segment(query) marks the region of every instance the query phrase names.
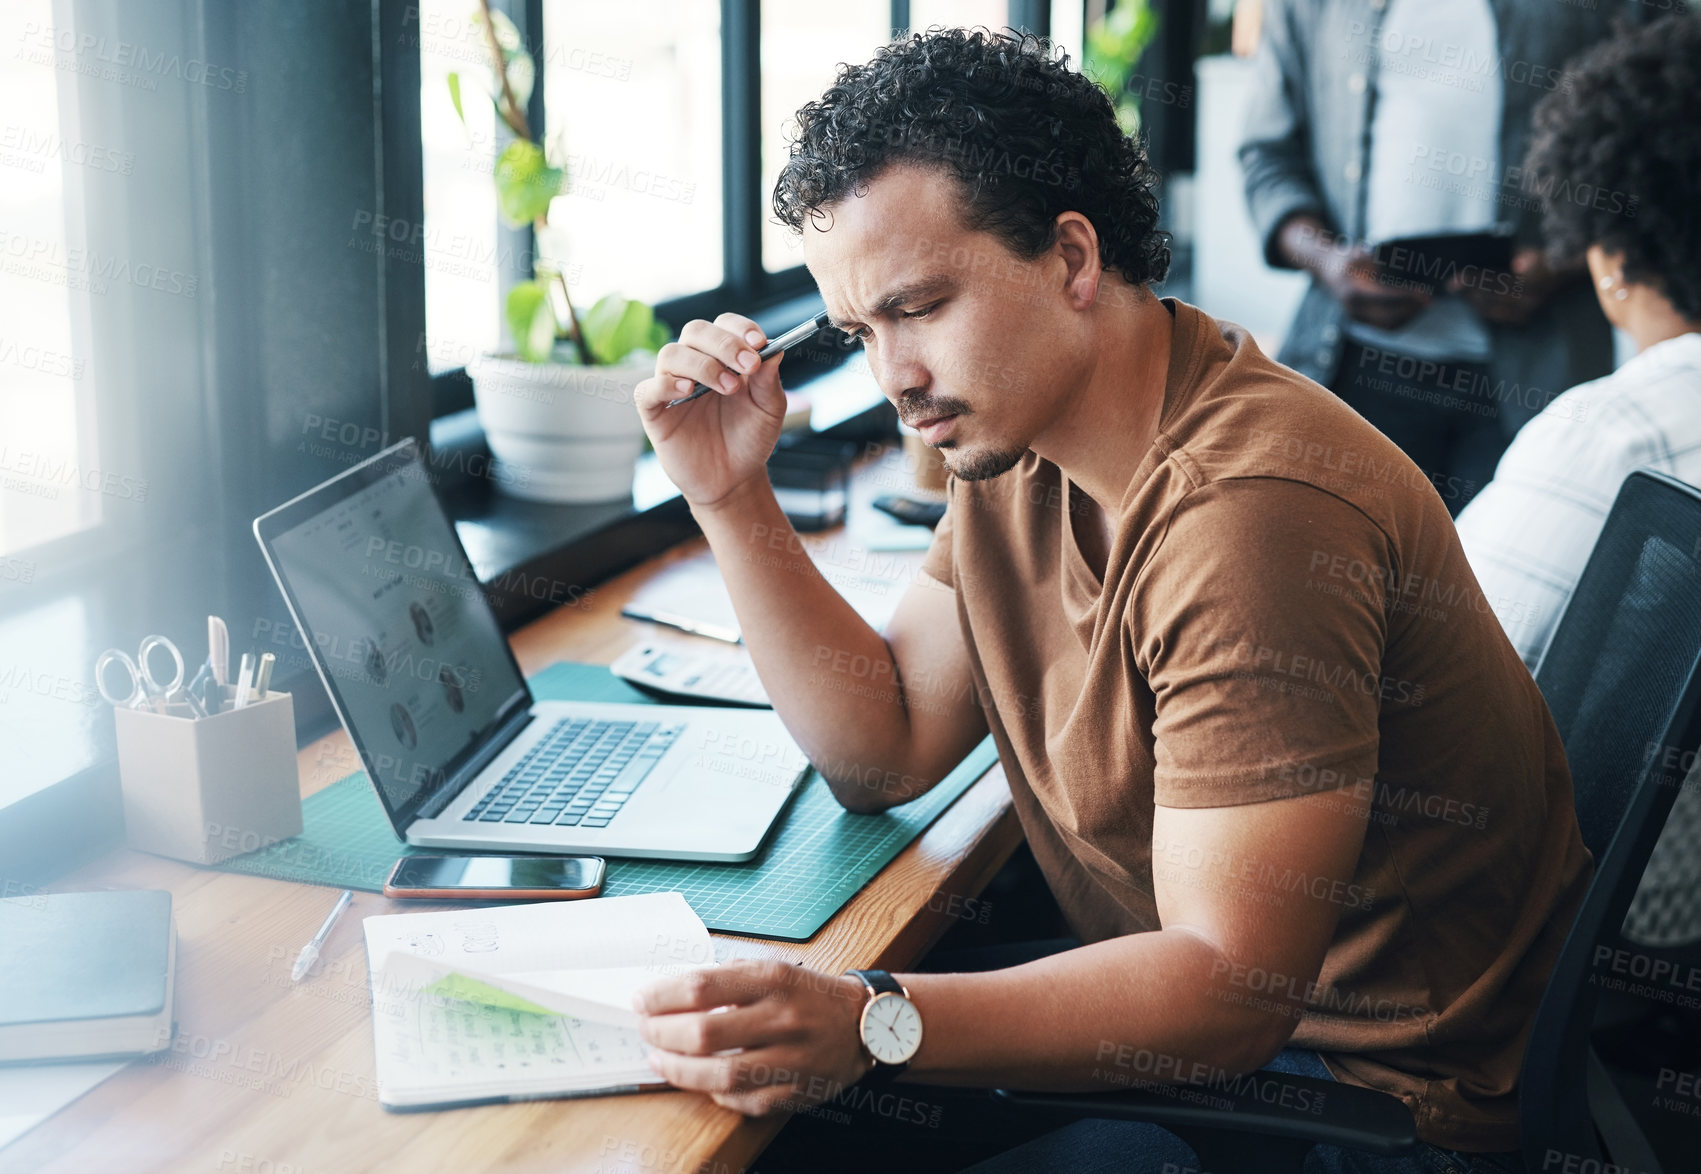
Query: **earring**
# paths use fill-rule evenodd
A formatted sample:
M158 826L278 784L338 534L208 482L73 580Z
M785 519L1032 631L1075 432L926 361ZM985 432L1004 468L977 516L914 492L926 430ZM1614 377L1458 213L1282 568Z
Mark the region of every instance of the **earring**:
M1614 283L1615 279L1611 274L1601 276L1598 282L1599 288L1604 291L1610 289Z
M1620 280L1617 276L1609 274L1601 277L1598 282L1599 288L1603 291L1612 289ZM1629 296L1627 288L1621 285L1612 292L1615 300L1625 300Z
M1621 301L1627 299L1629 295L1627 289L1621 286L1615 290L1613 295L1615 299Z

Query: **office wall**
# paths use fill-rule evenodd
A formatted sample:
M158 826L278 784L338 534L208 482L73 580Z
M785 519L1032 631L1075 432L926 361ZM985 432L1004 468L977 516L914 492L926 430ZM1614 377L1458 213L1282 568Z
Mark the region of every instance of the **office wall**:
M1194 186L1194 298L1205 311L1246 327L1268 353L1274 354L1306 287L1307 279L1294 271L1274 270L1265 264L1259 241L1246 210L1240 166L1236 154L1240 143L1251 61L1223 55L1201 58L1196 64L1197 169Z

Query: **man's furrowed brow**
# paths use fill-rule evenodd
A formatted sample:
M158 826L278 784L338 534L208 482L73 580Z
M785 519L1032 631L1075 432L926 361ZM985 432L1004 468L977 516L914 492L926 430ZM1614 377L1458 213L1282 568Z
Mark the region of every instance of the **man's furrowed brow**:
M945 291L954 281L948 274L935 274L900 286L890 291L877 300L870 311L870 316L874 318L888 317L904 306ZM830 322L837 328L845 330L849 324L834 316Z

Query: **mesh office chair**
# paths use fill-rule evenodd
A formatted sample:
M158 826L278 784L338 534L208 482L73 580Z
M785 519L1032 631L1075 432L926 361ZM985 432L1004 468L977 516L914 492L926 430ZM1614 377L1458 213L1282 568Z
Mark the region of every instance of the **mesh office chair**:
M1652 1174L1662 1169L1589 1044L1599 987L1594 986L1597 948L1606 949L1603 973L1619 957L1620 927L1685 772L1701 732L1701 491L1664 475L1639 470L1626 479L1536 676L1566 746L1583 840L1596 860L1596 872L1539 1005L1521 1074L1520 1144L1529 1170L1540 1171L1551 1154L1576 1155L1576 1169L1593 1159ZM1250 1091L1237 1094L1212 1086L1211 1099L1233 1107L1192 1106L1161 1090L1097 1094L1055 1094L994 1090L994 1098L1053 1116L1060 1125L1082 1117L1155 1123L1182 1138L1212 1172L1300 1170L1311 1147L1322 1144L1390 1155L1416 1145L1414 1120L1402 1101L1373 1090L1264 1070ZM1269 1091L1283 1087L1323 1094L1321 1114L1285 1109ZM1648 947L1624 946L1650 958Z
M1661 947L1692 946L1701 941L1701 853L1696 850L1701 844L1701 775L1693 767L1677 797L1660 838L1655 847L1624 924L1624 935L1639 944Z
M1535 1021L1521 1076L1521 1134L1526 1164L1538 1170L1554 1151L1658 1174L1661 1167L1589 1042L1600 993L1661 960L1661 952L1623 937L1626 915L1701 739L1701 679L1697 669L1701 630L1701 491L1663 474L1640 470L1627 478L1536 677L1568 750L1583 840L1597 860L1596 874L1551 977Z

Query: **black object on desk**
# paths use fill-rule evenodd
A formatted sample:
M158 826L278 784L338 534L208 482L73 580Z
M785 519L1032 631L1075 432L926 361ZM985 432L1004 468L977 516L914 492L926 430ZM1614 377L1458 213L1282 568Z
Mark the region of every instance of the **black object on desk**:
M873 506L908 525L920 525L935 529L946 513L946 503L942 501L916 499L897 494L884 494L874 499Z
M796 529L805 532L827 529L844 522L848 503L851 465L860 447L857 443L808 434L787 443L785 437L768 460L769 478L783 511Z

